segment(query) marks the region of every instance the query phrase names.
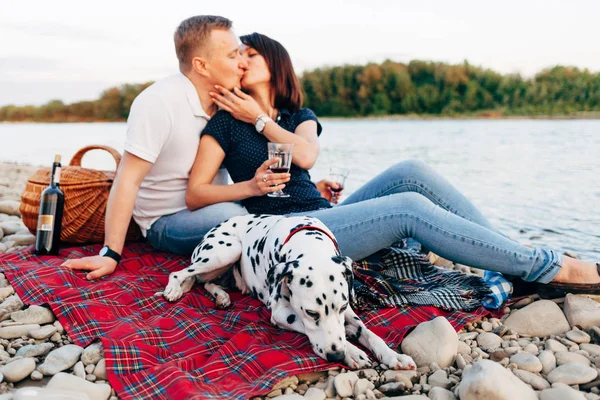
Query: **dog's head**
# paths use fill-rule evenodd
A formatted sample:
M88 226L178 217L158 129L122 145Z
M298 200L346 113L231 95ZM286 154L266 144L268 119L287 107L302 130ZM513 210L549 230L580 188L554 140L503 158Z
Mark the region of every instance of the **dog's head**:
M295 313L287 318L294 320L298 318L303 324L307 335L316 354L331 362L343 362L346 348L346 341L344 313L349 306L352 286L352 262L350 258L341 256L305 257L277 265L275 273L275 287L271 296L271 301L277 301L280 297L288 300Z

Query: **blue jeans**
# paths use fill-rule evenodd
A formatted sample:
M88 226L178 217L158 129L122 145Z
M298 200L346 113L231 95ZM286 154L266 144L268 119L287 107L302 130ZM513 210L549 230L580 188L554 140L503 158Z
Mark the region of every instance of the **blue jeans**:
M426 164L420 161L409 160L394 165L364 185L350 196L340 205L333 208L293 214L315 216L333 231L343 254L355 259L361 259L404 238L413 238L434 253L452 261L473 267L500 272L504 274L520 277L524 280L548 283L556 276L562 265L562 255L556 251L540 248L529 248L509 239L496 230L488 220L477 210L475 206L439 174Z
M232 202L212 204L211 205L192 211L186 209L173 214L164 216L155 221L147 231L146 238L152 246L159 250L173 253L181 255L190 256L195 248L201 241L206 233L216 225L232 217L247 214L246 209L238 203Z
M316 216L330 228L336 237L342 253L354 259L361 259L404 238L413 238L433 252L452 261L478 268L496 271L509 275L517 276L527 281L550 282L559 271L562 264L562 255L555 251L539 248L532 249L516 243L498 232L476 207L448 182L424 162L409 160L394 165L364 185L336 207L294 214ZM151 244L160 250L189 255L208 230L218 223L235 215L246 214L245 209L234 203L223 203L209 206L192 212L185 210L178 213L160 218L148 231L147 237Z

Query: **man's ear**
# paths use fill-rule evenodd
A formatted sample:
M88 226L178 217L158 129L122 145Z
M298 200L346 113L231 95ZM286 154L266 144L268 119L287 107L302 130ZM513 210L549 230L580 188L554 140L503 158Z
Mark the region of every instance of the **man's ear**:
M194 57L192 60L192 66L193 70L197 72L199 74L207 77L210 75L208 71L208 63L206 59L202 57Z
M288 286L291 282L293 278L293 263L287 262L282 262L269 270L267 276L269 287L269 299L267 307L271 307L283 297L289 297L289 288Z

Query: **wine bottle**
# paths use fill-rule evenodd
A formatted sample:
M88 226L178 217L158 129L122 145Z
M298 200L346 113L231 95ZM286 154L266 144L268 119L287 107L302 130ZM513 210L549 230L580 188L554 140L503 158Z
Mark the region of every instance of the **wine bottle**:
M42 192L40 202L40 208L37 227L35 251L37 255L57 255L60 239L64 202L64 195L60 188L61 160L61 156L56 154L52 169L50 185Z

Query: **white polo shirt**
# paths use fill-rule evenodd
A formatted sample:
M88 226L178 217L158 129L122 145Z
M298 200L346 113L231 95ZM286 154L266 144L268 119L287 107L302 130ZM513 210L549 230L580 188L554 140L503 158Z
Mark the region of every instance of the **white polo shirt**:
M193 84L185 75L179 73L154 83L137 96L131 107L128 121L128 127L124 150L153 164L149 172L142 182L133 211L133 218L140 227L144 237L151 224L161 217L186 209L185 195L190 174L198 149L201 132L210 118L202 108L197 92ZM226 169L220 169L213 183L218 184L226 184L228 180Z

